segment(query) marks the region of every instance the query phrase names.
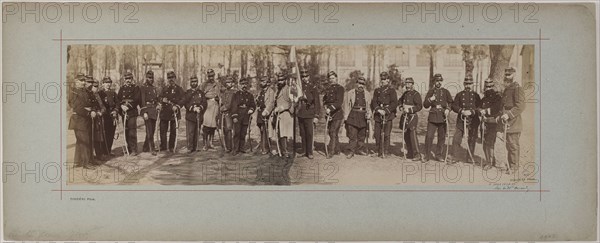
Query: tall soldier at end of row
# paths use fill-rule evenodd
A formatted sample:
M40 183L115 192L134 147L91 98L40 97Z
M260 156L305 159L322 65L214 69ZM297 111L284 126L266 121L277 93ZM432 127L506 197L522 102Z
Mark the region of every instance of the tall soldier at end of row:
M273 105L275 101L275 90L271 86L269 77L264 76L260 78L260 91L256 99L257 117L256 123L260 130L260 136L261 140L260 144L261 152L264 155L270 153L271 147L270 143L269 130L269 122L270 112L273 108Z
M372 114L370 106L370 103L372 99L371 95L365 88L366 81L364 77L359 77L357 80L356 88L349 90L345 96L343 108L346 132L349 139L349 152L347 156L348 159L352 158L355 154L364 155L366 150L365 141L367 134L367 130L369 129L367 121L371 118Z
M343 109L344 91L344 87L337 83L338 75L334 71L330 71L327 76L328 78L328 85L324 91L323 101L323 105L325 109L325 114L328 119L326 119L326 125L328 129L329 142L328 147L329 154L327 156L328 159L332 158L334 154L339 154L341 150L339 142L339 131L344 118Z
M468 137L467 141L467 154L465 154L466 162L469 163L475 149L476 142L478 135L478 129L480 121L478 111L481 106L481 98L476 92L472 90L473 82L472 76L467 75L464 80L464 90L456 94L452 106L452 110L457 113L456 128L452 143L452 153L456 162L460 161L458 154L464 134L466 133Z
M140 86L141 96L141 106L140 112L142 115L144 120L146 131L145 141L144 142L142 152L150 152L154 155L156 155L156 149L155 144L154 137L158 115L158 111L157 107L159 103L159 92L157 88L153 85L154 81L154 72L150 70L146 72L146 80L144 84Z
M76 141L74 160L74 167L83 167L87 169L92 168L94 160L93 157L91 135L91 123L92 117L97 117L96 112L91 110L92 103L90 103L89 94L86 90L87 86L86 80L84 74L79 74L77 78L76 86L71 92L69 99L69 105L73 108L73 113L70 118L68 128L70 130L74 130Z
M398 100L397 94L394 88L391 87L388 73L383 71L380 75L380 86L375 90L371 104L371 108L375 114L374 117L375 123L374 130L377 148L378 150L378 156L383 158L385 154L389 154L390 141L390 137L393 119L395 119Z
M300 72L302 83L302 89L304 93L304 96L300 98L297 113L298 124L300 129L301 142L304 154L308 159L313 159L314 129L315 126L318 122L318 116L320 112L319 98L319 94L317 89L311 81L307 70L303 68Z
M190 87L185 93L183 98L180 103L181 106L185 108L186 112L186 136L188 152L191 153L196 151L198 140L200 124L202 124L203 120L203 114L207 105L207 102L203 92L198 88L198 79L196 75L193 75L190 79Z
M241 90L237 91L233 97L230 108L232 118L233 126L233 142L232 155L236 155L239 153L245 153L244 149L246 136L248 131L251 118L252 115L256 109L256 105L254 100L254 96L249 92L249 81L243 77L239 82L241 86Z
M177 125L176 122L181 119L180 108L178 104L184 93L183 89L175 83L176 75L173 71L167 72L168 86L164 87L160 99L161 101L159 113L160 120L160 150L164 151L168 149L170 152L174 152L177 129ZM167 131L169 131L169 139L167 142Z
M232 152L233 147L232 138L233 124L231 116L231 102L234 96L237 91L234 87L233 77L229 76L225 76L225 90L222 91L220 95L220 110L221 114L220 125L221 125L226 147L225 150L228 153Z
M215 73L213 69L208 69L206 73L208 79L200 85L200 90L202 90L207 100L207 105L203 115L202 132L203 134L204 150L208 150L213 148L212 143L215 133L217 126L217 117L219 113L219 99L220 87L219 83L215 81Z
M514 74L516 71L513 67L505 69L505 75L504 82L505 88L502 96L503 110L503 114L501 117L502 122L508 125L508 129L504 131L506 134L506 147L508 154L508 160L511 169L518 169L519 164L520 150L519 140L522 129L522 121L521 114L525 108L525 96L523 90L518 83L514 81Z
M120 111L122 117L125 122L125 135L127 143L128 151L134 155L138 155L139 153L137 150L137 124L138 108L141 100L139 87L133 83L133 73L127 72L124 77L126 83L119 90L117 97L118 98L121 110Z
M416 131L418 123L418 113L423 108L422 99L420 93L414 89L414 79L411 77L407 77L404 82L406 90L399 99L399 108L402 112L400 119L400 129L404 129L404 139L407 151L406 158L416 161L421 160L421 155L418 147L419 145Z
M446 89L442 87L443 78L441 74L435 74L433 78L435 83L433 88L429 90L424 100L424 108L430 108L428 117L427 132L425 140L425 161L431 160L432 144L436 130L438 135L437 144L437 149L435 153L435 158L439 161L444 161L444 155L442 155L443 149L446 139L448 117L451 107L453 101L450 92Z
M104 134L106 146L106 154L112 157L112 147L114 139L116 128L118 121L118 110L117 103L118 105L117 94L111 88L113 80L109 77L105 77L102 81L102 90L98 92L101 98L106 109L109 114L103 115Z
M490 77L484 81L484 96L482 99L480 112L479 112L482 118L482 125L483 129L481 129L482 133L484 155L487 163L484 169L489 169L492 167L501 167L496 163L494 147L495 146L498 128L497 118L501 116L503 108L502 103L502 95L494 89L494 82Z

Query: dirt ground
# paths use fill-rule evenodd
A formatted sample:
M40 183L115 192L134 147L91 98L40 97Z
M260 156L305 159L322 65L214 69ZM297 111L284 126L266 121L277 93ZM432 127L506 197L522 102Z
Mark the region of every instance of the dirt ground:
M213 141L216 149L188 154L185 136L185 122L180 122L177 136L178 144L176 153L161 152L156 157L148 153L141 153L137 156L123 156L122 145L124 141L120 138L114 142L112 151L115 156L94 169L73 168L73 162L75 137L73 131L68 130L67 141L67 185L74 185L205 185L487 185L500 189L527 189L536 185L539 173L535 156L534 118L535 104L528 104L523 116L524 130L520 137L521 149L521 165L517 173L505 174L495 169L483 170L480 164L483 155L482 144L478 141L474 154L476 163L460 163L448 165L442 162L432 161L425 163L406 160L401 156L401 131L399 127L399 118L395 119L391 139L392 143L391 154L382 159L372 154L368 156L357 155L348 160L344 154L326 160L324 153L324 120L320 121L315 132L315 158L311 160L301 156L299 146L300 137L297 135L297 158L283 159L276 156L248 152L237 156L233 156L222 151L217 140ZM427 110L422 110L419 114L418 136L420 150L423 154L427 120ZM506 161L506 149L502 141L498 139L495 148L496 158L499 162ZM145 134L142 118L138 117L138 147L141 151ZM259 136L258 128L253 124L252 131L252 146L256 147ZM450 142L454 133L456 114L451 112ZM340 141L343 149L348 141L343 127L340 132ZM375 150L374 139L369 138L370 150ZM461 145L465 149L466 137Z

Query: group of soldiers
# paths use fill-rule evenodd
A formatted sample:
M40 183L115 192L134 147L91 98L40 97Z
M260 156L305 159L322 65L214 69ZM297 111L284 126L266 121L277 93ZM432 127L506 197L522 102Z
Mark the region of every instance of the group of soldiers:
M213 149L213 141L216 131L224 151L233 155L245 152L246 139L254 116L260 133L260 149L263 155L275 150L270 138L275 138L277 155L284 157L290 157L288 140L292 138L298 126L303 154L310 159L314 158L314 132L324 108L325 130L329 141L325 146L326 159L341 153L338 134L343 123L349 140L347 158L369 154L368 144L369 132L373 129L378 157L384 157L390 153L390 136L394 119L398 116L404 139L402 152L405 158L426 162L433 159L450 163L459 162L461 157L466 157L467 162L472 160L479 131L483 139L483 149L488 166L508 168L517 166L519 158L519 138L521 130L521 113L524 108L523 91L514 80L515 68L507 68L504 80L505 88L502 94L495 90L493 79L485 79L485 90L483 99L473 89L473 78L468 74L464 81L464 89L453 98L449 91L442 87L443 78L441 74L434 74L435 84L422 100L420 93L414 89L414 80L410 77L404 78L405 90L399 99L387 72L380 73L380 85L372 94L365 88L366 80L359 76L355 87L347 92L338 82L338 75L333 71L328 72L322 99L316 85L311 80L307 70L299 70L300 84L296 83L295 76L277 72L276 77L258 77L260 87L256 96L251 93L249 79L241 78L237 89L233 76L225 76L223 85L215 79L215 71L209 68L206 73L207 79L200 85L196 75L189 78L190 88L186 91L175 82L176 74L172 71L167 73L168 84L162 88L154 86L154 72L148 71L143 85L134 85L132 73L124 74L124 84L116 94L111 88L112 80L107 77L102 80L102 87L90 76L80 75L68 103L74 109L68 128L75 131L76 140L75 162L77 166L90 167L95 165L94 160L105 160L112 155L112 142L120 135L114 133L120 125L125 142L123 148L125 154L138 155L137 140L137 116L143 117L146 134L142 152L149 152L156 156L158 151L176 151L179 121L185 111L187 147L189 153ZM494 153L497 131L504 131L509 164L505 167L496 163ZM418 124L418 112L424 108L429 109L424 156L420 152L417 136ZM450 111L457 112L456 127L451 149L454 160L447 160L448 150L443 154L449 123ZM467 156L460 156L458 152L465 132L468 139ZM160 133L160 147L155 149L154 136L157 126ZM303 94L297 99L292 95L300 85ZM436 130L438 138L437 149L432 146ZM203 145L200 149L199 137L202 133Z

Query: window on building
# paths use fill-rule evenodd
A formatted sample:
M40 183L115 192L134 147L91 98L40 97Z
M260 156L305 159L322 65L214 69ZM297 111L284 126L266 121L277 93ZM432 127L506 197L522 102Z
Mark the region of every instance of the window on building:
M449 46L446 51L446 54L444 58L444 66L449 67L462 67L464 64L462 58L462 51L456 46Z
M428 67L430 63L430 58L428 53L426 49L422 48L419 51L419 52L416 57L417 57L417 66L420 67Z
M396 46L393 50L393 54L392 61L393 59L393 64L397 64L395 65L405 67L409 66L409 50L407 47L403 46Z

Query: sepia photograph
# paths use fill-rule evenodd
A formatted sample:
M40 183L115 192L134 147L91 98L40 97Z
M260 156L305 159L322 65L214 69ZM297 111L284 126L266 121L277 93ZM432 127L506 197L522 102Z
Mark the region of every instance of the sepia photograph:
M535 106L538 90L534 70L534 46L525 44L321 45L117 45L71 44L66 47L68 103L65 120L69 121L67 135L67 185L379 185L508 185L525 188L538 182L535 140Z

